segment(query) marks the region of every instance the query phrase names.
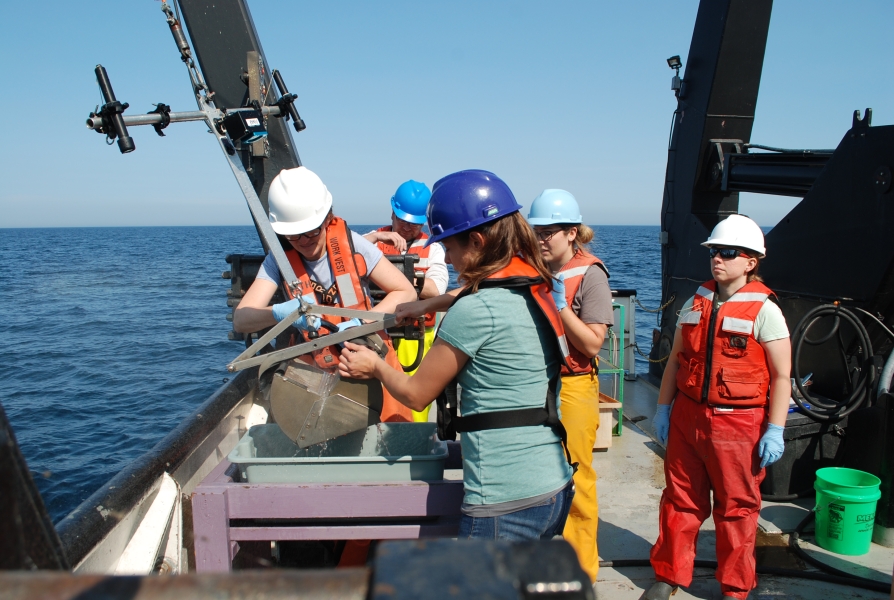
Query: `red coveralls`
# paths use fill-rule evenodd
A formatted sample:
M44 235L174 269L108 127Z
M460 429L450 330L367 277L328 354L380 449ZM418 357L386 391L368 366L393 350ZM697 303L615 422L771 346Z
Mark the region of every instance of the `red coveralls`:
M658 580L673 585L690 586L699 528L712 512L710 493L713 489L713 516L716 529L717 577L724 595L744 599L756 585L755 543L758 513L761 507L760 484L764 475L757 452L757 445L766 426L769 383L769 371L764 350L754 336L753 327L755 318L772 291L759 282L750 282L713 312L716 282L711 281L701 285L694 298L692 312L681 317L684 351L678 356L677 391L672 411L665 463L666 484L659 510L659 537L651 552L651 562Z

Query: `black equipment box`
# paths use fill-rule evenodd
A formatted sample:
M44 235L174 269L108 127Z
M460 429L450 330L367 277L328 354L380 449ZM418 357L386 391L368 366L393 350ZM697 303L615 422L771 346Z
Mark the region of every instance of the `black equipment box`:
M766 468L766 476L760 487L761 495L768 496L811 495L816 471L821 468L833 466L841 466L844 449L842 442L847 424L847 417L837 422L818 422L799 412L791 412L788 416L784 433L785 449L781 459Z
M261 112L254 110L239 110L227 114L223 120L223 125L227 133L234 144L243 143L252 143L261 139L267 136L267 132Z

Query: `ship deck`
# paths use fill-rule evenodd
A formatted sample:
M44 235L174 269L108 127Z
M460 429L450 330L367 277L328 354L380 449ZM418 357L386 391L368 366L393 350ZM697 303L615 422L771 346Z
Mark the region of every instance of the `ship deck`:
M664 449L652 437L651 423L658 390L643 379L625 383L624 422L622 435L613 438L613 446L606 451L594 453L593 463L598 475L598 491L600 514L598 540L601 560L647 559L658 534L658 504L664 485L663 460ZM759 524L757 557L759 565L818 572L788 550L788 536L812 507L813 497L794 504L764 503ZM849 598L886 599L890 595L831 583L794 578L761 575L758 588L751 593L751 599L776 597L832 600ZM894 549L873 544L869 553L862 556L846 556L830 553L815 545L812 533L802 535L801 545L808 553L838 569L890 584L894 554ZM602 567L599 573L596 588L600 599L636 600L654 579L651 567ZM711 599L722 597L712 570L696 568L691 587L681 589L673 596L674 600L690 598ZM709 518L703 526L699 539L697 559L716 560L713 522Z

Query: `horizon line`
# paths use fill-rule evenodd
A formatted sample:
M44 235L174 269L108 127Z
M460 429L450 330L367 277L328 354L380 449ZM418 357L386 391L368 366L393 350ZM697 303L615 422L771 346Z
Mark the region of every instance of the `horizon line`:
M41 229L77 229L100 228L151 228L176 227L256 227L252 224L244 224L242 225L90 225L68 226L30 226L0 227L0 230ZM593 224L587 224L592 227L661 227L657 224L605 224L601 225ZM385 225L388 223L357 223L356 227L377 226Z

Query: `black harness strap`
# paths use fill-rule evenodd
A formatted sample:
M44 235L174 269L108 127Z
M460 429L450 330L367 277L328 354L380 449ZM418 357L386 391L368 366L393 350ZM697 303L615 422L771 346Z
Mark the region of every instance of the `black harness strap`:
M459 433L470 432L491 429L500 429L527 426L536 426L545 424L549 417L548 410L544 408L530 408L482 413L456 418L455 430Z
M455 441L457 433L461 433L495 429L543 425L552 428L561 441L567 462L576 474L578 463L573 462L568 447L568 438L566 429L559 419L558 410L557 393L559 382L558 374L550 380L544 407L540 408L519 409L488 412L465 416L457 416L457 407L456 381L452 382L436 399L439 439ZM484 280L478 287L521 287L528 288L532 285L540 282L541 278L513 278L509 280ZM469 294L467 289L458 295L455 301Z
M544 408L519 409L481 413L461 417L455 416L455 409L450 417L454 432L459 433L496 429L542 425L550 427L561 440L566 459L575 473L579 464L573 462L568 447L568 439L567 432L558 415L557 398L556 390L558 386L559 377L557 376L551 380ZM438 412L439 422L441 417L440 396L439 399Z

